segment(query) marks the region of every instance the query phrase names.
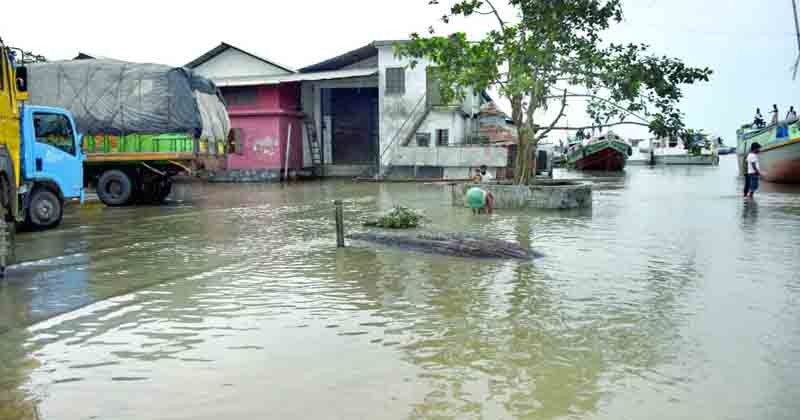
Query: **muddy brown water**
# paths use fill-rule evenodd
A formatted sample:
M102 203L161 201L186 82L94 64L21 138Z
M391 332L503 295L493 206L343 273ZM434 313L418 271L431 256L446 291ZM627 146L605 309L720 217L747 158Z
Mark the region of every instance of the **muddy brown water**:
M0 419L32 418L51 419L423 418L630 419L795 419L800 409L800 190L767 184L754 205L742 202L734 159L723 158L722 167L629 168L623 176L602 182L594 193L594 209L580 212L498 212L492 216L473 216L467 209L450 207L446 185L307 183L284 188L277 185L180 185L171 206L113 209L96 206L70 210L61 229L19 236L17 252L24 260L0 287ZM361 244L342 250L335 249L332 200L344 199L350 232L363 219L396 203L423 209L436 231L465 233L521 243L546 255L537 261L474 260Z

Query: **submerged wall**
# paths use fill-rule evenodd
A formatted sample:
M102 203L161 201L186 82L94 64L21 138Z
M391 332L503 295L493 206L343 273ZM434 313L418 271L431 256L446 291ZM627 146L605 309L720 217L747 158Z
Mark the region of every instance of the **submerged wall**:
M590 184L569 181L547 180L538 180L536 185L486 184L453 184L451 192L453 206L465 206L465 197L468 190L474 187L478 187L492 194L494 198L494 208L499 209L553 209L560 210L588 208L592 208L592 188Z

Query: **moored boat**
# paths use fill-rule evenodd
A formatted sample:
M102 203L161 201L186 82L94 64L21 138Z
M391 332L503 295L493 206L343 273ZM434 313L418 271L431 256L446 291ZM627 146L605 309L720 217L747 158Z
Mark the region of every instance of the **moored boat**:
M571 145L566 155L567 166L581 170L619 171L623 170L629 157L632 153L632 147L620 137L612 132L608 132L607 134L579 143Z
M794 119L780 122L767 127L759 128L754 128L750 125L744 126L737 131L738 144L737 151L740 174L744 174L746 167L744 161L753 143L759 143L762 147L759 157L761 176L766 181L778 183L800 183L800 120Z

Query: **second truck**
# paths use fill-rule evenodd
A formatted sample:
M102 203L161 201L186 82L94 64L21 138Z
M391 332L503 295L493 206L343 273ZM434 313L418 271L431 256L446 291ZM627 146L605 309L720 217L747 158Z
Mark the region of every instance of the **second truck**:
M111 206L162 203L170 193L173 177L180 173L190 173L208 164L215 164L223 160L230 123L221 94L213 83L195 75L190 70L154 64L140 64L107 59L82 59L36 63L28 66L30 104L62 107L73 113L78 130L83 136L82 148L84 152L84 185L95 190L102 203Z

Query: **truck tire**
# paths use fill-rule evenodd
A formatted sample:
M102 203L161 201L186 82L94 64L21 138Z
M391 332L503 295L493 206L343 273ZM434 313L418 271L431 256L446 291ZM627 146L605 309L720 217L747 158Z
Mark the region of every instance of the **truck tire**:
M100 200L107 206L124 206L130 204L134 195L132 178L127 174L120 170L108 170L102 174L97 183L97 193Z
M30 227L37 230L50 229L59 225L63 217L63 204L55 193L47 189L39 188L34 191L31 195L27 211L27 222Z
M139 203L146 204L156 205L164 203L164 202L171 192L172 188L172 181L168 178L160 178L156 179L152 179L147 183L142 184L137 192L138 196L137 198Z
M168 179L159 184L159 186L156 191L155 200L156 204L161 204L165 202L167 197L169 196L172 190L172 181Z

